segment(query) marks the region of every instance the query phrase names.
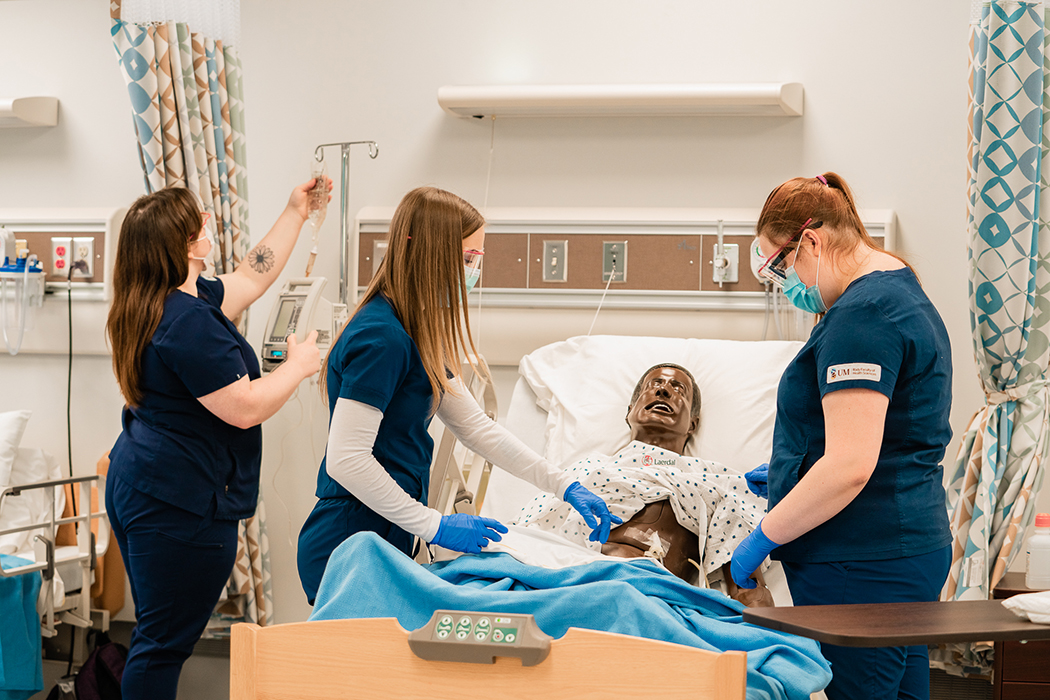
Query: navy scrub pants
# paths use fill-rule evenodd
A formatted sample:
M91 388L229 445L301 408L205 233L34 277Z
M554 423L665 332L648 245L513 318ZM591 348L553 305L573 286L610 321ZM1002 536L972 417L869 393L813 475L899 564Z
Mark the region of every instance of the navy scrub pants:
M950 545L933 552L912 557L886 560L818 563L782 562L794 605L820 605L934 601L938 599L950 567L952 549ZM831 664L833 679L825 691L828 700L929 700L929 661L927 645L871 648L844 647L821 643L821 652Z
M175 700L182 666L203 632L233 567L237 549L238 520L215 520L215 501L204 516L193 514L141 492L111 474L107 479L106 504L110 521L124 561L134 602L137 621L123 675L121 688L123 700Z
M309 604L314 604L327 563L332 553L341 543L354 534L366 531L374 532L408 556L412 556L413 535L387 520L354 498L334 497L319 499L303 526L298 539L297 563L301 582Z

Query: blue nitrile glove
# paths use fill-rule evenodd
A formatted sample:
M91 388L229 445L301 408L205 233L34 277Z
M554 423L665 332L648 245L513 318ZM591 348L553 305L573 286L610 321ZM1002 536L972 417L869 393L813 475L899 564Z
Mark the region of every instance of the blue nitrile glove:
M769 464L765 463L745 474L745 480L750 491L763 498L768 498L768 489L767 485Z
M605 543L608 539L612 523L619 524L623 522L621 518L612 515L604 501L577 481L572 483L565 491L563 500L571 505L580 512L588 526L593 528L588 540Z
M438 530L431 543L450 550L473 554L480 553L482 548L488 545L490 540L498 542L502 539L500 533L508 533L508 528L497 520L468 514L453 514L442 516Z
M760 521L758 527L734 550L731 561L731 575L733 579L740 588L750 589L755 588L757 584L750 577L759 567L772 550L779 546L765 535Z

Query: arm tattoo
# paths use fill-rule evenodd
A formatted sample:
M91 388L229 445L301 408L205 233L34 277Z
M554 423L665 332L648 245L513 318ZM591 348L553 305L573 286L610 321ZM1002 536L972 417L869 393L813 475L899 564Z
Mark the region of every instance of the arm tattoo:
M253 249L248 255L248 261L253 270L260 274L264 274L270 271L274 267L275 259L273 252L267 247L260 244Z

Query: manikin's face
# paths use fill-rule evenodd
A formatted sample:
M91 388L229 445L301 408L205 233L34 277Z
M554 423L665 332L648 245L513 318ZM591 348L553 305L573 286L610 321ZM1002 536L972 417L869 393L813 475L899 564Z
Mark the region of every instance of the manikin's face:
M681 438L683 444L696 428L699 420L691 417L693 386L689 376L680 370L672 367L661 367L650 372L646 377L638 398L628 410L627 421L631 428L632 439L649 443L647 436L651 434L673 435Z

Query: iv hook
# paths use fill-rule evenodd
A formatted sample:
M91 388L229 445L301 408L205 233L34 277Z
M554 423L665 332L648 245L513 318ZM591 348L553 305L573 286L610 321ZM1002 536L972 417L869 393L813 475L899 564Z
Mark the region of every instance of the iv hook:
M376 141L354 141L352 142L337 142L318 145L315 150L315 160L319 162L323 160L323 148L327 146L337 146L348 147L354 145L358 145L367 144L369 148L369 154L370 158L375 159L378 155L379 150Z

